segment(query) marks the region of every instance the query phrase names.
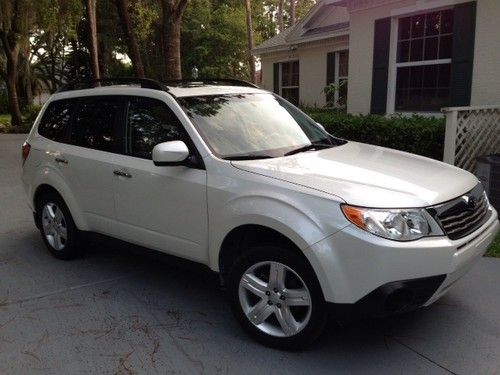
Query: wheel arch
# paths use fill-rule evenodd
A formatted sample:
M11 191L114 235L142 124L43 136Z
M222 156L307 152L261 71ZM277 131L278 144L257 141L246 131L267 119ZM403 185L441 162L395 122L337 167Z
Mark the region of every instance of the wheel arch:
M88 230L88 226L79 207L79 206L70 189L64 181L63 177L59 175L59 173L52 168L47 167L40 169L34 179L35 183L31 200L36 214L37 203L41 196L48 191L52 191L58 194L62 198L69 210L77 228L84 231Z
M255 224L243 224L232 229L225 237L221 245L218 258L218 268L222 283L224 283L228 273L238 257L253 246L261 244L276 244L281 245L301 256L304 260L313 269L312 265L304 254L300 246L296 242L277 230L267 226Z

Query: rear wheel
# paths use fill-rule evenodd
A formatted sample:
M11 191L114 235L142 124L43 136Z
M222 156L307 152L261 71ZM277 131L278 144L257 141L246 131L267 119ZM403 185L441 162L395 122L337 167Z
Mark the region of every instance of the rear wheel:
M36 213L43 241L51 254L60 259L71 259L81 254L78 245L78 232L71 215L63 199L56 192L46 192L38 201Z
M246 331L263 344L282 349L299 349L310 345L322 332L327 319L327 310L321 290L313 270L303 257L291 250L278 246L271 245L252 248L236 261L229 278L229 291L232 308L235 315Z

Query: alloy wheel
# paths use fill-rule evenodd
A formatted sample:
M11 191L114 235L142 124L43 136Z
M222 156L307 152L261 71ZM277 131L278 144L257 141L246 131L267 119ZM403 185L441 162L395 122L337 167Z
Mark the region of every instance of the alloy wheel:
M289 267L284 264L273 261L264 261L253 265L244 272L240 280L238 293L240 304L244 313L251 323L264 333L277 337L288 337L296 335L306 327L311 316L312 308L311 295L307 286L299 275Z
M52 248L58 251L63 250L66 245L67 241L67 226L66 221L64 215L62 211L56 204L51 202L47 202L44 206L42 212L42 222L43 232L46 239Z

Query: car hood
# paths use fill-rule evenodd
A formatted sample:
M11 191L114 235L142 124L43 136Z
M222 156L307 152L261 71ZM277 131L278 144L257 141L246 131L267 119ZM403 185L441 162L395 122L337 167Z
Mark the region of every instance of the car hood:
M304 186L337 196L349 204L377 208L399 208L422 207L444 202L457 197L473 189L478 183L477 178L468 172L441 162L412 154L376 146L353 142L349 142L344 145L318 151L311 151L280 158L239 161L232 161L233 166L242 170Z

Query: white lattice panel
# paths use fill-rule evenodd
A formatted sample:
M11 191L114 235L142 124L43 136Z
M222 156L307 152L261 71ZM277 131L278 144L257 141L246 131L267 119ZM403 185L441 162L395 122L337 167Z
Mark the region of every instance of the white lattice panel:
M471 172L475 172L477 157L496 153L500 153L500 106L488 106L490 107L450 108L444 110L447 114L447 120L445 146L445 161L467 170Z

